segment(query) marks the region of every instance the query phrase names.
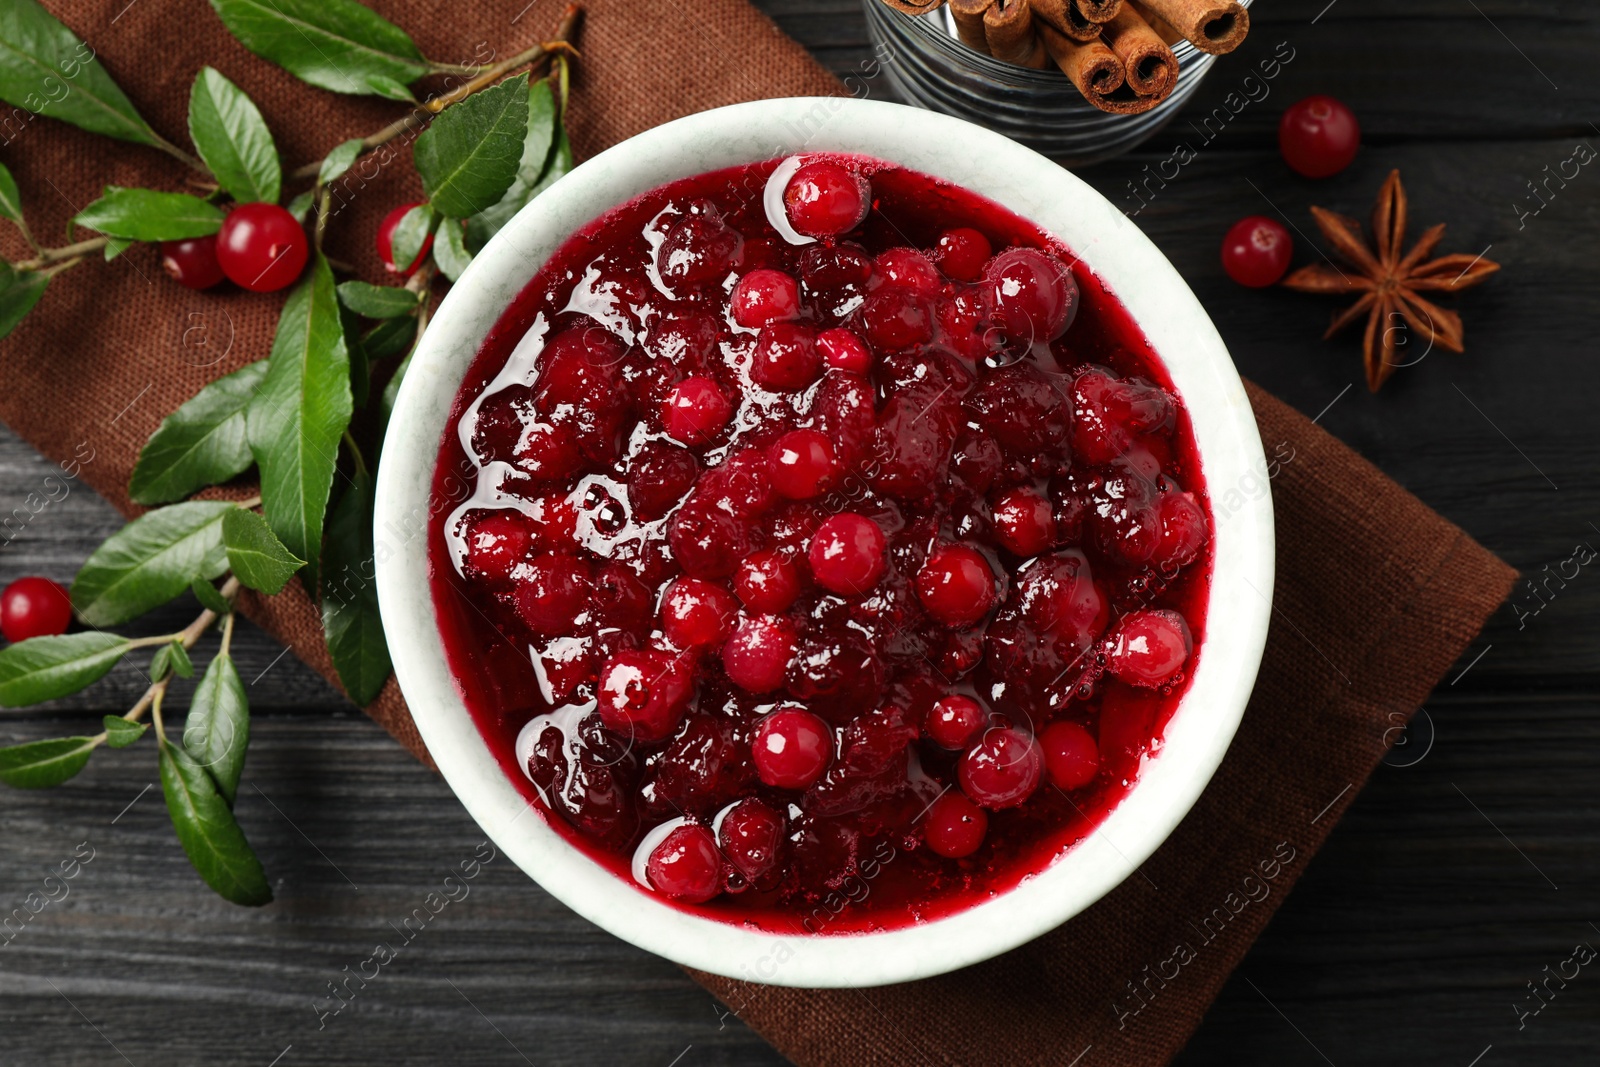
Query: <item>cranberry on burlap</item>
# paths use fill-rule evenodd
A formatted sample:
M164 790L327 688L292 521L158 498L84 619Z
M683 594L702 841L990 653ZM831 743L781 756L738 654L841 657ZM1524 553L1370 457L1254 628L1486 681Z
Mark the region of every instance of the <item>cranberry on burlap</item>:
M1511 569L1298 413L1252 387L1262 438L1285 461L1273 484L1278 523L1277 612L1256 691L1228 757L1189 817L1135 877L1059 930L993 961L943 977L865 992L789 990L697 974L718 997L786 1054L802 1064L1063 1063L1093 1045L1088 1064L1160 1064L1174 1056L1260 930L1381 756L1398 711L1413 712L1511 588ZM54 460L65 460L82 441L95 451L81 478L128 514L127 480L139 449L160 419L211 380L267 354L281 294L193 293L161 277L156 250L141 245L109 265L86 264L57 278L34 313L0 346L0 419ZM580 158L663 121L714 106L763 97L838 93L838 83L744 0L657 4L636 0L589 0L570 124ZM398 114L396 103L320 92L250 54L228 36L204 0L126 6L123 0L47 0L51 10L84 38L155 129L182 143L190 81L203 64L216 66L258 102L289 168L318 157L342 140L376 130ZM1 156L19 182L35 233L52 236L106 184L182 189L183 167L161 154L38 119L23 124ZM404 27L430 57L459 63L508 54L552 32L560 2L379 0L371 5ZM399 153L362 184L331 230L329 251L382 282L372 243L384 213L419 194L414 171ZM246 600L246 611L327 678L334 679L312 603L294 586L279 598ZM427 756L393 681L367 712L422 759ZM1247 876L1270 880L1272 892L1222 923L1203 924ZM1192 950L1174 977L1146 981L1183 943ZM15 260L26 251L9 231L0 250Z

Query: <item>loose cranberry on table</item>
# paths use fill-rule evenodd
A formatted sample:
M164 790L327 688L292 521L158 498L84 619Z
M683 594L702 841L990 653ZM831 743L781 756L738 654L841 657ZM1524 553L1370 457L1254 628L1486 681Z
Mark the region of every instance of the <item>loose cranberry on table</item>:
M15 580L0 591L0 631L8 642L18 642L37 637L64 634L72 620L72 605L67 590L56 582L43 577L31 576Z
M263 203L250 203L235 206L224 220L216 239L216 256L223 273L231 280L245 289L256 292L270 292L286 288L298 279L309 257L310 244L303 226L286 210L278 205Z
M959 189L883 164L828 156L806 158L790 188L774 187L777 161L674 183L604 216L555 254L484 343L441 451L434 598L453 671L480 729L538 808L568 840L666 900L700 905L729 920L788 933L856 872L874 888L828 921L839 932L899 926L951 913L1010 888L1095 827L1134 779L1181 695L1204 615L1211 520L1188 422L1160 364L1119 304L1044 233Z
M671 831L651 853L646 866L647 879L655 889L672 898L687 903L703 903L721 892L721 857L717 849L715 839L706 827L691 824L680 826Z
M1329 177L1343 170L1354 160L1360 145L1360 129L1358 121L1349 107L1333 97L1319 94L1305 98L1286 109L1280 121L1278 134L1280 150L1287 164L1301 175L1312 178Z
M403 218L414 208L424 206L422 201L397 207L388 213L381 222L376 237L377 252L386 271L410 276L419 268L433 245L434 235L430 232L425 238L420 250L412 262L403 269L395 263L393 252L393 234ZM443 225L453 225L448 219Z
M163 242L161 246L163 268L168 275L186 287L195 290L208 289L221 282L225 276L217 257L217 239L214 234L202 237Z
M963 858L977 851L982 844L988 828L988 814L960 793L951 791L939 796L929 808L923 824L925 839L929 848L939 855L948 858Z
M871 192L866 179L842 164L828 161L803 164L790 179L784 191L783 200L789 223L798 233L815 238L835 237L858 226L869 212Z
M752 748L754 762L761 780L769 786L794 790L807 788L819 778L832 760L834 747L832 731L820 718L798 707L785 707L764 718L757 728Z
M1221 253L1222 264L1227 274L1237 283L1250 287L1267 287L1275 284L1286 274L1292 255L1292 239L1287 229L1276 220L1262 216L1249 216L1235 223L1224 237Z
M863 595L878 584L886 570L885 552L886 542L882 529L870 518L855 513L843 513L831 517L818 526L807 549L807 557L814 577L819 584L832 592L853 596Z

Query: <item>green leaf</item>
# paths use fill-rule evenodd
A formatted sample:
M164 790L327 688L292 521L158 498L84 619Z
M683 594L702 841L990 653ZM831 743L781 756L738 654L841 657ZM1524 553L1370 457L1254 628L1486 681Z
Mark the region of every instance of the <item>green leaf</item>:
M415 312L420 302L420 295L404 288L391 286L378 286L356 280L339 283L337 290L340 302L347 308L366 318L378 320L393 318Z
M0 164L0 215L12 221L26 234L27 232L22 211L19 189L11 172Z
M194 673L194 668L188 652L178 640L174 641L162 646L153 657L149 673L153 682L161 680L169 673L175 673L182 678L191 678Z
M400 387L409 369L412 355L408 354L400 363L386 384L380 397L380 433L386 430L394 408Z
M319 171L318 184L326 185L336 180L349 170L365 149L364 139L356 138L342 143L329 152L324 159Z
M359 471L335 508L328 526L322 604L322 616L329 651L344 688L355 703L363 707L376 698L392 668L378 607L373 565L373 484L370 475Z
M214 657L193 694L183 736L184 748L208 771L230 806L234 802L244 763L249 739L249 710L245 689L230 655L223 653Z
M140 116L124 93L98 63L93 50L35 0L8 0L0 6L0 98L14 105L106 136L157 147L167 144Z
M0 338L4 338L14 329L39 301L50 281L50 276L36 271L17 272L7 263L0 261Z
M117 635L95 631L65 635L32 638L0 649L0 706L15 707L33 704L75 693L107 674L128 650L129 640Z
M230 568L244 586L270 595L278 593L293 575L305 562L288 551L274 534L267 522L260 514L243 509L236 509L223 518L222 531Z
M292 555L308 561L303 580L308 591L315 591L323 525L333 480L339 439L351 417L350 361L341 324L332 272L323 256L316 254L306 277L290 296L279 319L266 377L247 411L250 447L260 468L264 515L275 534Z
M103 248L104 262L110 262L121 255L136 243L133 239L121 238L108 238Z
M430 204L422 203L410 209L404 214L391 232L391 255L395 264L404 264L408 266L416 262L428 237L439 219Z
M179 840L194 868L210 887L230 902L248 906L263 906L273 899L264 871L212 777L186 750L169 742L160 746L160 773L167 806Z
M406 32L353 0L211 0L211 4L230 32L255 54L283 67L306 82L334 92L382 96L407 102L413 99L405 85L430 72L430 67Z
M103 196L78 213L72 221L109 236L142 241L165 241L215 234L220 228L224 215L219 208L199 198L186 194L107 186Z
M377 360L399 354L408 350L415 339L417 322L415 317L408 316L383 321L363 335L360 343L363 352L369 360Z
M256 106L247 95L218 71L208 66L201 69L192 86L188 119L190 135L200 156L222 187L240 203L256 202L277 203L280 194L281 170L278 153L270 131Z
M550 161L557 128L557 106L548 80L540 80L530 86L528 123L515 179L500 200L471 219L469 225L477 250L513 216L530 201Z
M371 361L360 343L361 318L341 301L339 312L340 321L350 362L350 377L352 401L356 410L364 409L369 398L371 373Z
M38 741L0 749L0 781L17 788L48 788L62 783L79 773L87 763L97 743L90 737L68 737Z
M182 594L198 578L212 579L228 568L221 527L224 515L239 509L227 501L191 501L150 511L120 529L103 543L81 567L71 591L73 603L83 621L98 628L121 624Z
M299 222L303 224L314 202L314 195L309 190L293 198L285 209Z
M468 97L444 110L414 142L414 161L429 200L440 213L451 218L468 218L498 203L516 178L529 118L527 74L521 75Z
M439 227L433 248L433 257L440 271L452 282L458 281L462 273L474 257L465 249L464 240L465 232L462 224L456 220L446 220Z
M148 729L148 724L133 722L116 715L107 715L102 719L107 737L106 744L113 749L119 749L129 746L141 738Z
M164 645L157 649L150 662L148 673L152 682L158 682L167 676L172 671L172 663L170 645Z
M231 601L223 595L211 581L198 579L191 586L191 590L203 607L220 616L230 613L233 609Z
M246 434L246 409L268 371L263 359L210 383L163 421L141 451L130 480L130 497L140 504L156 504L183 499L205 486L224 482L248 468L252 461Z

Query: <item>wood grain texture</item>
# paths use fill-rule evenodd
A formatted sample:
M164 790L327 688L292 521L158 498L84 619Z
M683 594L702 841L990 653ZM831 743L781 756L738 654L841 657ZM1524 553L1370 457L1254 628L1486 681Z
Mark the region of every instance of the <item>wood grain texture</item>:
M1600 12L1584 2L1261 0L1247 45L1220 61L1188 109L1137 153L1081 172L1160 245L1207 306L1242 370L1326 427L1526 573L1567 558L1578 541L1600 542L1600 440L1591 411L1600 381L1591 325L1600 279L1600 172L1588 166L1533 217L1526 185L1599 136L1600 82L1592 74ZM320 1030L328 984L359 964L482 838L446 787L259 631L243 625L234 645L257 719L238 812L270 875L278 902L256 913L224 905L199 884L170 834L148 748L99 753L77 781L49 793L0 792L0 914L18 906L81 841L95 850L65 899L46 908L0 949L0 1064L362 1064L769 1064L782 1060L671 965L621 943L572 915L500 858ZM1600 978L1588 968L1519 1029L1530 982L1561 963L1579 940L1600 946L1594 867L1600 812L1589 799L1600 745L1600 573L1591 569L1501 612L1354 805L1178 1061L1182 1066L1284 1064L1571 1064L1600 1045ZM1312 262L1310 203L1362 216L1389 167L1400 167L1413 203L1413 227L1450 222L1443 251L1488 252L1505 267L1493 282L1455 302L1466 323L1466 355L1430 354L1372 398L1361 387L1358 338L1318 339L1337 301L1235 288L1216 263L1221 232L1243 214L1277 214L1301 230L1296 262ZM0 578L39 572L64 580L119 520L83 487L4 527L54 469L0 430ZM1294 177L1276 157L1273 132L1283 105L1315 90L1341 96L1361 115L1366 146L1349 172L1320 183ZM760 0L781 25L841 75L859 75L872 50L855 0ZM138 697L143 662L125 665L88 692L43 708L0 712L0 742L56 736ZM193 616L183 604L141 621L140 633L170 629ZM1282 41L1296 54L1269 82L1258 67ZM1193 161L1162 171L1180 143L1195 149Z

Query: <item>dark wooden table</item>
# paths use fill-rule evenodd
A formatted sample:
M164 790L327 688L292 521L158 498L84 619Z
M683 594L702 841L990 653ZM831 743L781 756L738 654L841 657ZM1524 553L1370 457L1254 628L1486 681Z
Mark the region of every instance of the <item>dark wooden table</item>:
M1584 542L1600 548L1600 353L1593 330L1600 286L1600 165L1529 194L1582 145L1600 145L1600 10L1582 0L1536 4L1511 0L1259 0L1248 45L1218 65L1188 110L1137 154L1081 172L1113 201L1130 206L1126 184L1188 141L1199 153L1137 217L1209 308L1242 371L1298 407L1527 574L1544 575ZM483 837L445 786L272 641L246 626L235 645L255 711L255 740L238 813L272 876L278 903L259 912L232 908L201 887L172 837L148 752L100 755L73 784L47 793L0 792L0 912L17 907L63 859L92 852L69 891L0 945L0 1065L153 1064L765 1064L782 1060L673 966L618 941L559 906L500 858L337 1015L320 1021L330 983L358 965ZM1540 1002L1528 990L1584 943L1600 947L1600 810L1593 771L1600 756L1600 566L1541 594L1524 588L1439 687L1404 745L1374 777L1207 1017L1179 1064L1436 1064L1455 1067L1592 1062L1600 1040L1600 972L1586 969ZM1313 201L1363 216L1390 167L1404 173L1416 226L1450 221L1446 251L1487 252L1505 271L1462 301L1468 354L1433 353L1372 398L1360 384L1358 340L1319 341L1330 306L1317 298L1239 290L1217 267L1219 237L1236 217L1280 212L1306 232ZM1292 177L1274 151L1280 109L1309 92L1332 92L1356 109L1365 130L1363 153L1345 174L1318 184ZM63 580L120 520L86 489L76 489L37 515L0 549L0 578L41 571ZM853 73L871 55L859 7L850 0L764 0L762 5L834 70ZM143 682L126 668L79 698L0 719L5 742L57 735L135 700ZM1207 145L1187 120L1211 112L1282 41L1296 58ZM13 436L0 431L0 512L42 487L52 468ZM191 617L182 607L149 622L152 632Z

